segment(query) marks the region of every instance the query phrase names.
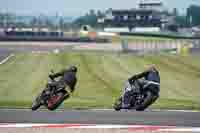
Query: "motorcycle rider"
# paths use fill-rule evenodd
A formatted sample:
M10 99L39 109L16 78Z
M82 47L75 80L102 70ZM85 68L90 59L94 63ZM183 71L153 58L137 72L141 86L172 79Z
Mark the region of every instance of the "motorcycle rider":
M65 91L66 89L69 95L66 96L67 99L73 91L74 91L76 83L77 83L76 72L77 74L77 67L75 66L69 66L71 67L61 70L61 71L54 74L49 74L49 77L53 82L47 84L47 90L45 90L46 92L44 97L43 95L43 100L46 101L48 99L49 93L55 90L56 89L61 88L65 88ZM57 81L54 81L55 78L57 78L59 77L61 78Z
M122 109L124 109L126 110L130 108L130 98L133 93L132 84L136 81L134 80L138 80L138 81L140 85L140 91L145 92L146 92L146 97L142 103L136 107L134 108L138 111L142 111L147 107L152 104L158 99L160 90L160 77L159 73L154 64L150 64L152 65L148 65L147 70L146 70L143 72L135 75L129 78L127 83L127 87L125 87L124 94L122 98ZM148 91L145 90L150 90L150 92ZM143 78L145 79L142 79Z

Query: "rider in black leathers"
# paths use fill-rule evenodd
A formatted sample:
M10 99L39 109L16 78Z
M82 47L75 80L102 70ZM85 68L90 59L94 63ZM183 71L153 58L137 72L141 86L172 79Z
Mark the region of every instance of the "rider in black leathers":
M128 84L130 87L127 88L131 88L131 86L134 82L136 80L140 81L139 82L141 86L140 91L147 92L146 90L150 91L151 93L148 92L146 97L145 99L139 106L135 107L136 110L141 111L142 111L147 107L153 103L158 99L160 90L160 76L158 71L155 66L156 65L152 65L148 66L147 70L141 73L137 74L133 76L128 79ZM130 90L125 90L122 99L122 109L129 109L130 107L130 97L132 94L133 89L128 89ZM145 77L144 78L142 81L141 78ZM138 80L139 78L140 80Z
M59 72L54 74L50 74L49 77L50 78L55 82L48 83L47 85L47 89L45 91L43 98L44 102L47 98L48 99L49 94L48 93L52 92L54 89L63 88L67 89L68 93L69 94L70 94L74 91L76 83L77 83L76 72L77 74L77 67L75 66L70 66L70 67ZM57 77L61 77L58 81L54 81L55 78L59 78Z

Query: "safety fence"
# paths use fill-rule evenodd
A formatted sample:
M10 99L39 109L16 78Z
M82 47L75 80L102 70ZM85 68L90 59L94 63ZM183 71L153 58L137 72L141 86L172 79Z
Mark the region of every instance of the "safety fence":
M133 42L129 42L125 40L122 40L122 44L121 42L123 52L142 52L146 53L151 52L151 53L160 52L167 52L176 53L180 54L187 55L191 53L200 53L200 40L181 40L175 39L177 40L162 40L164 41L158 40L137 40Z

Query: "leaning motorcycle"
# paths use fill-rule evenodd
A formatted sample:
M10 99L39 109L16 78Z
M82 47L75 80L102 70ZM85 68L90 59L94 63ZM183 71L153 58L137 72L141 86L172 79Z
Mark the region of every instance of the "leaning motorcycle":
M55 89L51 89L50 86L51 82L52 83L57 81L54 79L48 78L50 79L47 84L45 88L35 99L32 104L31 110L32 109L34 111L38 109L39 108L41 107L39 106L45 106L47 109L52 111L58 108L58 107L63 101L69 97L69 93L68 92L65 88L66 87L62 87L54 86L56 87ZM52 73L54 73L52 69L51 72Z
M143 111L148 107L144 108L137 108L137 109L134 107L140 107L141 103L144 103L142 102L146 99L144 98L151 97L153 95L151 90L145 90L145 91L141 89L140 90L141 86L139 80L135 80L133 84L130 86L125 86L125 89L131 89L132 91L130 99L130 108L128 109L135 109L137 111ZM124 94L124 92L115 102L113 107L116 111L120 111L121 108L122 110L122 98Z

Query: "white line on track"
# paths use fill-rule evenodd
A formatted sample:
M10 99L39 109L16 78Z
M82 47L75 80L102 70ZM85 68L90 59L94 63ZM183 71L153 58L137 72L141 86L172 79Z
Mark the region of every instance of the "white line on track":
M0 62L0 66L1 65L7 62L10 58L14 56L14 54L10 54L10 55L5 58L5 59Z
M60 127L77 128L117 128L115 129L122 128L132 128L130 129L139 128L153 128L151 129L155 128L157 129L160 128L165 128L163 129L170 128L176 128L173 126L159 126L143 125L120 125L104 124L48 124L36 123L38 124L34 123L18 123L14 124L2 123L1 125L0 123L0 128L15 127Z
M200 132L200 128L172 128L170 129L159 129L159 131L163 131L172 132L198 132L199 133Z
M33 128L42 128L40 127L47 128L67 128L84 129L82 128L89 129L128 129L132 131L136 130L147 131L159 131L176 132L200 132L200 127L184 127L166 126L160 126L142 125L113 125L97 124L38 124L31 124L33 123L22 124L18 123L14 124L1 123L3 124L0 124L0 128L28 128L26 127Z

